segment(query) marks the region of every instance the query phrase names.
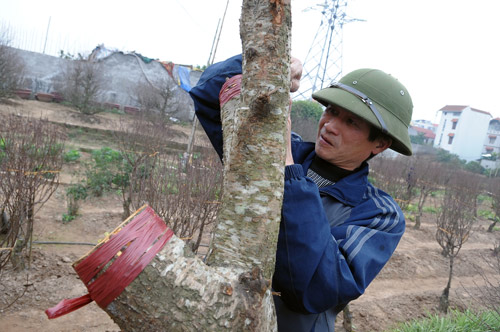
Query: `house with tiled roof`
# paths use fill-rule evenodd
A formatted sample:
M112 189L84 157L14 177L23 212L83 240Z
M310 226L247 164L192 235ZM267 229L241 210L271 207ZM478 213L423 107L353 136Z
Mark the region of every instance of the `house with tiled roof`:
M423 128L416 125L412 125L409 129L409 133L410 137L413 136L421 136L423 139L423 144L430 145L432 146L436 135L435 134L431 129Z
M458 155L461 159L465 159L467 162L476 160L480 160L484 149L484 140L492 117L490 113L467 106L455 105L447 105L439 110L441 113L441 119L436 132L436 137L434 143L434 147L444 149L451 153Z
M481 163L482 166L488 169L495 169L500 168L500 118L495 118L490 121L489 124L483 147L483 153Z

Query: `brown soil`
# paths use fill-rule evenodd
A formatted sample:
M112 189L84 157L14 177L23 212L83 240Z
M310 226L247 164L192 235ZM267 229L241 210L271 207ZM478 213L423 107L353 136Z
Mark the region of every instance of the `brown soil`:
M91 245L70 245L36 244L33 249L31 269L21 272L13 272L8 265L0 274L0 331L120 331L103 310L93 303L65 316L52 320L47 319L44 310L57 304L61 299L86 295L86 289L70 265L90 250ZM449 261L440 254L440 248L434 238L435 228L433 215L426 215L420 230L412 230L413 223L409 222L407 231L395 253L382 272L368 288L365 294L350 305L356 331L382 331L397 323L420 317L436 311L439 301L439 297L447 282ZM122 211L120 197L109 195L104 197L87 199L81 206L80 215L69 223L62 223L62 214L66 212L64 188L77 177L78 165L65 166L61 179L62 183L54 195L36 215L34 241L50 241L95 243L120 223ZM480 219L475 225L472 234L456 260L450 297L452 307L463 308L471 304L477 307L476 298L486 284L475 264L488 274L490 280L499 280L498 270L491 270L484 259L491 258L493 245L499 238L498 232L486 233L488 222ZM0 112L7 112L25 116L43 117L55 122L103 130L114 130L120 115L105 113L92 116L92 121L82 117L77 112L59 104L34 101L16 100L0 106ZM191 127L176 126L173 139L180 143L186 143ZM80 140L72 140L69 144L74 147L96 148L100 146L101 142ZM342 314L337 321L338 331L342 331ZM204 133L199 130L200 140Z

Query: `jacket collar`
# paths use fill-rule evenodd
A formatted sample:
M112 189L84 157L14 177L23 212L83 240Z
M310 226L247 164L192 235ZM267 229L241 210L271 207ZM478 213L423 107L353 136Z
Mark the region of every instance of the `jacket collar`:
M320 192L329 195L333 197L342 203L351 206L356 206L362 201L368 184L368 180L369 166L365 161L358 171L343 178L334 184L320 189ZM293 142L293 158L302 165L305 174L306 174L316 154L315 155L314 143L308 142Z

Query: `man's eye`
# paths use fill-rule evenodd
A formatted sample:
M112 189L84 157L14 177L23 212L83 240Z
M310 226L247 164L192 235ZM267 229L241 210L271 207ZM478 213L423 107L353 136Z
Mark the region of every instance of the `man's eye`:
M347 120L349 124L356 126L358 126L358 122L354 119L350 118Z
M325 112L330 113L328 114L334 115L339 114L337 113L339 112L332 107L330 106L326 108Z

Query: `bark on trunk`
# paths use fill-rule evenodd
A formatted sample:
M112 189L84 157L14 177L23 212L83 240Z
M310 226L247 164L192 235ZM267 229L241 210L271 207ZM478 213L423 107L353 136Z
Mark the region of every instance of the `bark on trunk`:
M277 331L273 302L268 280L272 276L281 209L285 147L286 120L288 115L290 46L289 41L291 22L290 0L244 0L240 27L243 44L243 75L241 103L236 109L237 100L231 102L235 109L224 108L223 122L232 124L233 130L224 130L226 148L232 146L225 154L225 175L223 205L207 265L195 256L183 241L174 236L143 271L105 310L123 331Z
M439 310L445 313L449 312L448 311L449 305L449 292L451 287L451 283L453 275L454 255L450 254L449 261L449 277L447 285L443 291L442 296L441 294L440 301Z
M272 275L281 210L285 152L285 136L290 84L289 62L290 64L289 47L290 19L289 5L285 5L286 1L268 0L248 0L243 3L240 31L243 44L243 67L242 90L239 100L234 99L223 107L222 117L224 136L224 194L222 210L219 215L217 229L208 260L208 264L222 266L238 266L247 271L254 266L261 266L267 279Z

